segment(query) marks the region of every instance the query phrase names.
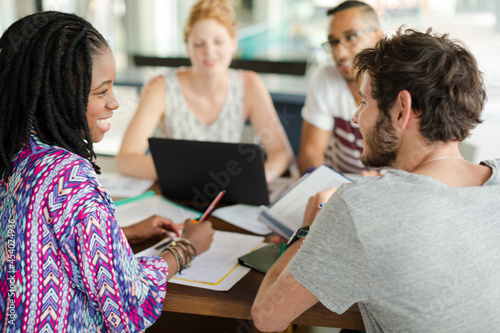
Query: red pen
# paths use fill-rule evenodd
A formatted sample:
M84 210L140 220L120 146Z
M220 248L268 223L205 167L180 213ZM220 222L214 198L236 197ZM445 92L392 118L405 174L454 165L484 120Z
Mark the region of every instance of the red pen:
M210 205L203 214L200 218L199 220L194 220L193 223L195 224L203 222L208 216L225 193L226 192L225 190L221 190Z

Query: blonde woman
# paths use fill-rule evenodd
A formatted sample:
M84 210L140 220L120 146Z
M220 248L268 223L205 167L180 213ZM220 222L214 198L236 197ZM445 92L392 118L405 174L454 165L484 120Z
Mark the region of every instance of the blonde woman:
M224 0L200 0L193 5L184 31L184 37L188 54L191 61L190 67L171 70L166 74L154 78L144 86L137 111L124 137L117 161L119 172L128 175L153 179L157 177L152 157L146 154L148 147L148 138L154 136L205 141L241 142L244 125L248 119L259 137L267 156L265 164L266 180L270 183L286 171L292 160L293 153L283 128L275 110L270 96L258 75L252 71L228 69L238 45L236 34L237 26L233 8Z

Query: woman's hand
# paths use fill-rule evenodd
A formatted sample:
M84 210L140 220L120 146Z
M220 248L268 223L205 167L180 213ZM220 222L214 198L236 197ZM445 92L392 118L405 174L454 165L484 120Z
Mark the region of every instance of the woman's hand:
M130 244L140 243L147 240L157 238L163 238L167 237L169 232L173 232L176 236L180 236L180 227L176 225L170 220L166 218L155 215L142 221L127 227L122 228L122 229Z
M317 214L319 213L320 209L319 205L326 203L336 190L337 189L333 187L326 190L317 193L316 195L309 198L304 215L303 224L305 226L312 224Z
M188 239L192 244L196 250L197 254L199 254L207 250L212 242L213 238L214 230L210 221L206 220L196 225L191 219L187 219L184 223L182 234L182 238Z

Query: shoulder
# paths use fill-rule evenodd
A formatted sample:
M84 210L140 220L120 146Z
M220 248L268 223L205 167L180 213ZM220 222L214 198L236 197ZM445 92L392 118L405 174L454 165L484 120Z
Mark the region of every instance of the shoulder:
M344 200L350 204L361 207L369 202L379 202L381 205L386 202L399 198L407 192L415 193L415 187L421 188L425 186L435 186L435 182L428 177L415 174L403 170L391 169L381 176L367 177L359 177L352 183L347 183L342 186L343 190L338 192L342 193ZM372 195L377 192L376 196Z
M248 87L259 85L263 85L262 79L260 77L256 72L249 70L241 70L242 75L245 85L246 86L250 86Z
M267 89L264 84L260 76L256 72L248 70L241 70L243 81L245 94L245 98L255 99L264 94L267 93Z
M86 206L94 206L97 201L114 209L111 199L101 185L89 160L58 146L42 143L33 133L29 141L29 145L24 148L24 157L16 166L14 177L10 179L14 191L22 192L29 210L32 214L31 220L44 220L47 213L51 216L52 229L60 238L64 234L69 235L72 228L77 222L73 217Z
M69 191L73 192L86 187L93 188L101 188L99 181L91 163L88 159L67 150L61 147L42 143L36 139L30 140L31 148L33 153L29 157L28 168L32 170L34 175L40 180L39 185L50 190L50 183L58 183L58 186L63 187Z
M144 100L150 101L156 104L161 102L161 100L165 98L165 93L167 88L166 81L170 81L166 75L159 75L152 78L152 79L145 83L141 90L141 98L144 102Z
M486 166L490 168L491 170L491 175L488 180L485 184L499 184L500 182L500 159L496 159L494 160L486 160L481 162L480 165Z
M49 173L45 181L40 185L40 192L45 192L44 197L48 199L47 204L51 212L52 216L57 217L54 229L56 233L69 235L70 228L78 223L83 215L87 215L91 212L99 207L106 207L106 211L114 213L114 205L112 200L102 185L90 162L86 159L78 155L65 151Z
M480 163L480 165L483 165L488 166L493 169L497 169L496 170L500 169L500 157L499 159L489 160L485 160Z
M154 77L150 80L144 85L144 88L151 89L164 89L165 87L165 77L169 74L164 74L166 75L159 75Z
M80 166L86 170L93 172L93 168L89 160L79 155L58 146L45 144L38 141L35 142L31 141L31 145L32 153L29 157L30 162L29 166L35 169L36 173L39 175L45 172L51 171L64 170L73 166ZM51 172L52 175L55 172Z

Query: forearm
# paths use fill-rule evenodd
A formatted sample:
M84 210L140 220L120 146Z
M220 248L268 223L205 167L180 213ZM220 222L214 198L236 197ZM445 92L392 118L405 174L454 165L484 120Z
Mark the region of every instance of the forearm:
M301 174L305 172L307 168L312 167L317 167L325 163L324 156L324 152L309 149L305 149L300 151L299 152L297 162Z
M133 244L135 241L136 237L135 233L134 228L133 226L129 226L127 227L122 227L122 230L129 243L129 244Z
M319 128L305 120L304 119L302 126L300 145L298 156L298 165L301 172L303 174L308 167L316 167L324 164L324 156L325 152L328 147L329 140L331 136L331 130L325 130Z
M120 153L117 157L117 170L122 174L129 176L142 178L155 180L157 179L157 175L156 171L152 157L144 154Z
M288 264L299 249L304 239L299 239L286 250L278 259L269 270L266 274L262 282L255 300L257 303L257 300L263 299L267 296L274 285L279 276Z
M277 178L281 176L287 170L291 163L293 158L293 154L285 149L279 151L268 153L268 155L264 166L265 170L266 180L268 184L275 180Z
M171 252L167 251L163 253L162 252L161 257L167 262L168 266L168 279L170 280L179 270L179 268L173 254Z
M297 308L289 305L288 299L292 300L294 296L290 294L291 290L286 290L289 288L282 288L283 281L278 281L288 264L300 247L303 241L302 239L298 239L290 248L286 250L266 274L255 299L252 309L252 317L256 326L260 330L264 332L273 332L285 330L292 320L302 313L304 309ZM285 281L291 277L287 271L286 277L281 277ZM307 309L310 305L304 304Z
M192 260L193 260L197 253L196 249L191 241L186 238L182 238L171 242L171 245L167 247L161 255L162 257L167 263L169 267L169 273L168 278L170 278L183 269L188 267ZM208 228L209 229L213 230L210 225ZM211 241L211 236L210 238L209 244Z
M294 242L278 259L269 270L266 274L260 287L257 295L255 301L257 301L265 298L274 285L279 276L300 248L300 247L303 242L304 238L301 238Z

